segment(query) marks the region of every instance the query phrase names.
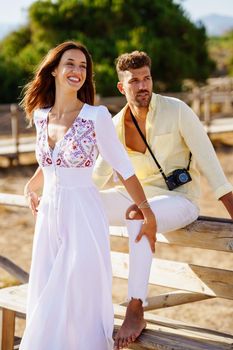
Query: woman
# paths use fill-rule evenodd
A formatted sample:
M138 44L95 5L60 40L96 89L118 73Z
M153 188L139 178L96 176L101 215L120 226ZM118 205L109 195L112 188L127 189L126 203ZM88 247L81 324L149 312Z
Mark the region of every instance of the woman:
M84 46L75 42L64 42L51 50L39 66L34 78L26 87L22 104L30 121L35 123L37 132L36 155L39 165L37 171L25 186L25 194L34 215L37 215L29 285L26 329L19 350L109 350L113 348L112 334L113 328L113 313L111 295L111 268L108 226L106 218L98 192L92 181L92 171L98 152L110 163L122 180L133 200L143 212L144 218L141 234L150 232L149 244L154 251L156 227L155 218L147 202L141 186L136 176L127 155L117 137L108 110L103 106L93 106L94 98L94 90L91 57ZM43 186L42 198L39 203L37 191Z

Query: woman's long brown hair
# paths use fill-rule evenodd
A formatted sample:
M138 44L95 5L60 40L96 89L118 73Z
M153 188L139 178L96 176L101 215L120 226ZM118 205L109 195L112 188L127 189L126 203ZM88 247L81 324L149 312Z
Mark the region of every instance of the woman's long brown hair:
M86 79L82 87L77 93L77 97L83 102L92 105L94 104L94 99L95 91L93 79L93 65L91 57L88 51L85 46L80 43L71 41L67 41L62 43L56 47L50 50L38 67L33 80L28 83L24 88L24 95L23 99L20 104L24 109L26 113L27 119L32 120L33 111L38 108L44 108L53 106L55 99L55 77L51 74L58 65L62 56L65 51L72 49L77 49L83 52L86 58L87 64L87 70Z

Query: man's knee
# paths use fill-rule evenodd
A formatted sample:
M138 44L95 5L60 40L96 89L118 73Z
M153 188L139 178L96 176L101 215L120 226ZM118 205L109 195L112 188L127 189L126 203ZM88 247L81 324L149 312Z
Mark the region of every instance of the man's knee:
M129 220L141 220L143 219L143 215L140 209L138 208L136 204L131 205L127 210L126 213L126 219Z

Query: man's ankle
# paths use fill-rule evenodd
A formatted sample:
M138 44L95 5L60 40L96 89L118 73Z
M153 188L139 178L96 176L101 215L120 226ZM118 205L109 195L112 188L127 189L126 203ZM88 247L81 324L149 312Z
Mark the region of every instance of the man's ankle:
M143 303L141 299L139 298L135 298L131 297L130 301L129 299L129 304L142 306Z
M138 312L139 310L143 312L143 303L141 299L131 298L131 299L128 304L128 309L130 309L132 311Z

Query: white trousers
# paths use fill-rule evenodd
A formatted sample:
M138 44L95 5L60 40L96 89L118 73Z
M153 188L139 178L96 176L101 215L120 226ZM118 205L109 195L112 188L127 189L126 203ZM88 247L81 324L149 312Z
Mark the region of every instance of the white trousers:
M133 203L129 196L125 195L113 188L111 189L100 191L101 196L110 225L115 226L127 226L129 238L129 268L128 291L128 301L132 298L141 299L144 306L148 305L146 301L150 271L153 255L147 238L144 235L141 240L136 243L135 239L139 232L142 224L142 220L126 220L125 212ZM164 195L162 196L156 196L149 199L150 206L154 213L157 221L157 232L163 233L175 230L184 227L196 220L199 214L199 210L197 206L187 199L181 196L174 196Z

